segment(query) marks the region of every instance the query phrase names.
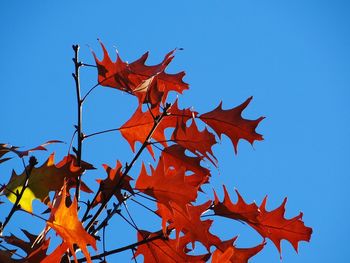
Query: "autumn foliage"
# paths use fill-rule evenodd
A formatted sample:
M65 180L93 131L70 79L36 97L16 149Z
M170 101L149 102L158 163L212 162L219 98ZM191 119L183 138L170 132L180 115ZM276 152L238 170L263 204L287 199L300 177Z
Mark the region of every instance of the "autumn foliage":
M245 200L238 191L230 192L233 186L223 186L223 190L206 193L206 201L199 197L206 187L213 180L211 171L219 165L212 148L225 134L233 143L233 150L237 155L239 140L245 140L251 144L264 138L256 130L263 117L252 120L242 118L242 113L252 101L252 96L239 105L230 109L223 109L222 103L210 112L199 113L189 108L179 108L179 98L173 101L167 97L170 92L181 94L190 87L183 79L185 72L171 74L166 72L167 67L174 57L176 49L166 54L162 62L153 66L146 65L148 52L132 63L124 62L118 53L116 60L112 61L105 47L101 42L103 53L102 59L92 52L96 65L98 83L81 96L79 80L79 68L92 65L81 63L78 58L79 47L73 45L75 70L74 76L78 100L78 119L74 133L77 147L69 147L67 156L56 163L53 152L46 160L38 161L34 156L37 151L46 151L48 146L62 147L61 140L50 141L29 150L23 150L5 143L0 145L0 164L17 157L23 161L23 171L18 174L13 171L1 186L1 195L14 204L7 214L1 213L0 262L77 262L108 261L108 256L128 250L132 251L130 258L150 262L227 262L244 263L263 250L269 238L281 255L281 240L287 240L297 252L299 241L310 241L312 229L304 225L301 213L289 219L285 217L286 197L280 206L270 211L266 210L267 197L258 205ZM97 87L107 87L121 91L136 97L138 106L128 119L117 128L87 135L82 132L81 109L87 96ZM118 130L135 154L126 164L117 159L115 166L103 165L105 177L96 178L96 183L91 190L84 181L85 174L96 168L91 164L82 160L83 144L87 138ZM262 240L253 247L243 248L236 246L237 235L225 241L212 230L213 219L222 217L241 222L255 230ZM114 216L120 216L135 228L135 242L123 247L116 245L114 250L106 251L101 244L104 238L101 234ZM16 220L13 216L19 209L47 222L41 233L32 233L28 230L22 230L26 236L25 240L7 232L6 226L10 220ZM159 228L157 232L138 228L124 205L132 200L160 219ZM46 211L33 211L32 202L37 199L48 207ZM153 166L141 160L140 155L145 150L149 152ZM55 232L60 238L62 243L52 243L49 234ZM89 200L81 200L81 190L89 194ZM151 208L142 202L146 199L155 205ZM142 164L139 172L135 166L136 162ZM78 201L84 201L86 206L78 206ZM78 248L82 251L81 258L77 256ZM203 217L209 210L211 217ZM203 247L196 251L199 243Z

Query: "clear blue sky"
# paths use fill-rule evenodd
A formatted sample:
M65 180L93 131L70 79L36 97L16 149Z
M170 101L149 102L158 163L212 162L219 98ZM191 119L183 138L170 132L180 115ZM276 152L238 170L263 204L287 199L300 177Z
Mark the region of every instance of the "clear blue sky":
M93 64L89 46L101 54L96 38L101 38L113 56L115 46L125 60L132 61L148 50L151 52L150 63L158 63L165 53L178 46L185 50L178 52L168 71L174 72L185 70L187 74L185 79L191 87L180 100L182 106L193 106L199 112L211 111L222 99L224 108L236 106L253 94L254 100L243 115L248 118L266 117L258 130L264 135L265 141L256 143L253 148L246 142L240 142L238 155L234 156L231 142L226 138L215 149L220 168L212 182L222 196L220 185L225 184L232 191L236 187L247 201L260 203L265 195L269 195L268 209L276 208L288 195L287 217L292 217L303 211L305 224L315 229L310 243L301 243L298 256L287 242L282 243L284 263L322 262L347 262L346 255L350 241L349 211L347 199L349 190L350 108L350 3L344 0L241 1L185 1L0 1L0 58L0 95L2 107L0 141L16 145L32 147L50 139L58 139L69 142L76 119L75 90L71 74L73 70L71 44L80 44L82 61ZM89 97L84 110L84 131L87 133L120 126L136 108L136 100L112 89L100 88ZM94 179L105 177L101 164L106 163L113 167L117 158L126 163L133 155L119 133L106 136L96 137L84 145L84 159L94 163L99 170L89 175L88 185L95 188ZM214 229L230 237L240 232L239 246L252 246L262 239L247 227L224 221ZM134 234L118 219L113 219L108 250L135 240ZM263 252L253 258L251 262L281 262L277 251L270 240ZM85 92L96 82L95 69L82 69L82 85ZM21 172L21 163L14 161L0 167L1 183L7 182L12 167ZM145 225L145 211L137 210L133 213L141 226ZM67 144L49 148L60 157L67 151ZM40 232L41 226L33 226L26 215L18 213L26 226ZM113 261L126 262L131 258L130 251L117 256ZM16 226L12 223L9 230L17 234ZM38 155L43 161L47 153Z

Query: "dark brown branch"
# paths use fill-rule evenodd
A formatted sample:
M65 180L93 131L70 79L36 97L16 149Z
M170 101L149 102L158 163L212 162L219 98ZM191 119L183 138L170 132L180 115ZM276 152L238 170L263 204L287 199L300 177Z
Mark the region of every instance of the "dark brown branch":
M118 253L131 249L134 249L139 246L143 244L145 244L151 242L155 240L162 239L166 240L166 238L163 233L162 231L158 231L158 233L157 235L150 238L146 238L142 240L132 244L105 252L91 257L91 260L97 259L101 259L103 257ZM86 258L82 258L77 260L79 261L77 262L85 262L86 260ZM169 233L173 230L169 230L167 234L171 234Z
M0 247L7 251L11 254L21 258L22 259L26 258L25 257L17 253L15 252L17 251L12 250L1 244L0 243Z
M79 52L79 45L73 45L72 47L74 51L75 56L74 56L73 60L75 67L75 72L72 74L75 81L76 92L77 104L77 110L78 116L76 130L78 135L77 140L77 148L76 152L77 158L77 166L81 167L82 147L82 142L83 138L82 129L82 104L80 88L80 81L79 70L82 65L82 64L79 60L78 56ZM77 181L75 196L78 202L80 196L81 174L79 174L76 179Z

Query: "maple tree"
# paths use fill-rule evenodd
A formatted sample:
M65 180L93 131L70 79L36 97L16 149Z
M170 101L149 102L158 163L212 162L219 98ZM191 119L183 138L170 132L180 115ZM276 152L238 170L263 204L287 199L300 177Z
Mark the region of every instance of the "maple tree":
M47 145L60 145L61 141L53 140L25 151L5 143L0 144L0 165L16 156L22 161L24 168L20 175L13 171L7 182L1 184L1 194L14 204L1 223L0 262L78 262L107 261L109 255L131 250L133 255L130 260L143 258L144 262L227 262L244 263L262 250L269 238L281 254L281 240L287 240L297 252L299 241L310 241L312 229L303 224L302 213L290 219L285 218L286 198L279 207L271 211L266 210L267 197L259 206L254 203L248 204L236 189L237 203L232 202L227 186L223 186L224 197L221 202L215 190L212 198L203 202L198 196L212 179L212 169L216 169L218 161L212 148L224 134L232 141L234 152L238 153L238 141L245 140L251 144L264 138L255 131L263 117L252 120L242 118L242 113L251 101L252 97L232 109L224 110L221 103L212 111L201 114L189 108L180 109L178 97L174 102L167 98L170 92L181 94L190 87L183 80L184 72L170 74L165 71L174 57L176 50L170 51L158 65L146 65L148 52L132 63L124 62L118 54L116 61L112 61L104 45L100 41L103 52L102 60L92 51L96 65L85 64L78 59L79 46L73 45L75 71L73 75L76 85L78 118L74 133L77 147L69 146L68 153L61 161L55 164L53 152L39 167L37 158L29 155L39 151L47 151ZM84 101L94 89L101 86L120 90L138 98L138 106L129 119L117 128L85 135L82 130L82 110ZM83 142L90 137L118 130L135 153L133 159L124 164L118 159L114 169L104 163L103 167L108 176L104 179L96 179L95 190L91 190L84 181L85 174L96 167L82 160ZM212 231L212 224L216 217L223 217L242 222L253 229L262 237L261 242L250 248L240 248L235 245L238 236L223 240ZM135 243L108 251L99 244L105 237L99 233L105 230L114 216L119 216L135 229ZM39 220L44 220L46 225L42 232L35 234L22 230L28 240L24 240L12 234L6 234L6 227L18 210L32 214ZM143 230L138 228L126 206L131 200L161 219L158 231ZM97 83L81 97L80 69L84 67L97 67ZM33 211L32 202L37 199L48 208L42 216L37 215L42 211ZM155 164L150 166L140 161L140 155L146 148ZM52 243L50 236L52 232L60 237L61 244ZM81 201L81 190L89 194L88 200ZM204 219L206 211L212 211L211 219ZM153 207L143 204L144 198L153 203ZM204 253L197 252L198 243L202 245ZM79 247L84 254L78 260L77 253ZM142 163L140 172L135 167L136 162ZM87 205L78 207L78 201L83 202ZM137 142L142 144L137 148ZM48 253L49 246L52 252Z

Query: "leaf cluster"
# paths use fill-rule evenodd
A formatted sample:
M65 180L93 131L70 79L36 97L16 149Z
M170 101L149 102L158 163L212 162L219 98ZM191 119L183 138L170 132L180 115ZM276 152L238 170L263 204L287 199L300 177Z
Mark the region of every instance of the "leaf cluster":
M1 194L13 203L13 207L1 225L0 262L66 262L73 258L74 262L101 260L105 261L109 255L128 250L132 252L133 261L143 257L144 262L227 262L244 263L262 250L269 238L281 254L281 240L287 240L297 252L299 241L310 241L312 229L303 224L302 213L290 219L285 218L286 198L279 207L271 211L266 210L267 197L259 205L246 202L236 189L237 203L231 202L231 195L225 185L223 202L214 190L213 199L209 199L210 193L206 193L207 200L199 203L199 196L213 179L212 172L219 164L212 147L225 135L230 139L237 155L239 140L245 140L251 144L264 139L256 130L263 117L252 120L242 118L242 113L248 106L253 97L230 109L223 109L221 104L211 111L201 114L190 108L179 108L179 98L172 102L167 95L172 92L180 95L190 87L183 80L184 72L169 75L166 71L177 50L170 51L158 65L146 65L148 52L132 63L124 62L118 53L116 61L112 61L104 45L100 41L104 56L100 60L93 51L98 83L81 97L79 76L81 67L92 66L78 61L79 46L73 46L75 70L73 74L76 86L78 118L75 133L77 146L69 149L69 154L56 164L53 153L39 167L34 156L25 164L28 154L41 150L47 150L45 145L60 143L60 141L50 141L29 150L23 150L7 144L0 144L0 164L10 160L11 154L23 160L24 170L20 175L13 172L8 182L2 185ZM107 87L127 93L137 98L138 107L125 123L116 128L84 135L81 115L84 101L97 87ZM125 165L118 159L114 168L103 164L107 176L103 179L97 179L95 189L91 190L84 182L85 174L96 167L82 160L84 142L91 137L118 130L136 155ZM262 237L261 242L250 248L240 248L235 245L237 235L225 241L212 231L213 219L223 217L242 222L253 229ZM25 211L45 221L46 225L42 232L35 235L23 230L29 241L23 240L13 235L4 235L7 224L17 210ZM108 251L104 247L105 232L113 216L118 216L135 229L135 243ZM159 231L152 231L139 228L127 206L131 201L160 219ZM32 202L36 199L47 206L46 216L38 216L38 211L33 211ZM61 243L53 248L52 253L46 253L51 243L48 232L55 232L61 239ZM155 165L146 165L140 158L142 152L147 149ZM80 191L88 192L90 199L81 200ZM200 254L194 249L200 243L206 251ZM19 254L16 250L10 249L8 245L17 247L24 251L25 255ZM76 252L79 247L85 257L77 259ZM134 171L136 162L142 162L141 171ZM86 202L86 207L79 207L78 202ZM70 196L70 189L74 189L76 195ZM212 219L206 219L208 210ZM145 200L152 202L153 206L146 204ZM89 245L96 251L88 250Z

